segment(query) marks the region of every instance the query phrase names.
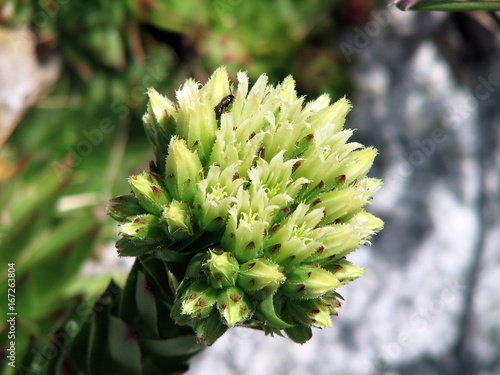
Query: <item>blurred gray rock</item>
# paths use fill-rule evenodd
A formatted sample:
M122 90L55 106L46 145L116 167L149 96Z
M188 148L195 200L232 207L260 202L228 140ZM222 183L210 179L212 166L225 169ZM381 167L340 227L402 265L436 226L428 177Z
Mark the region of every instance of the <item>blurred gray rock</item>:
M262 333L246 329L233 329L194 360L189 374L289 375L444 374L500 374L500 52L498 35L480 25L481 18L458 14L427 14L403 13L389 7L376 13L372 22L343 36L342 41L355 48L345 57L353 60L352 70L360 93L352 99L354 107L346 126L356 128L355 140L379 148L379 155L371 175L385 179L385 187L376 195L370 210L385 221L386 227L374 240L372 248L364 247L348 257L367 270L366 275L339 291L346 299L332 329L316 330L311 341L301 346L280 338L265 337Z

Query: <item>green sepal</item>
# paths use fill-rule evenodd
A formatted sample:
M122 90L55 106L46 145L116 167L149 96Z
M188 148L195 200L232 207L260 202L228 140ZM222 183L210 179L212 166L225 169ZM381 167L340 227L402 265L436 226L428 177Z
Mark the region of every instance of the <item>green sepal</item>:
M304 325L299 324L299 325L291 327L292 328L285 328L285 332L290 339L296 343L304 344L305 343L312 338L312 331L311 327Z
M144 254L154 252L157 246L155 244L141 243L134 243L129 237L123 237L117 241L115 245L117 249L120 256L132 256L136 257L144 255Z
M139 215L132 218L130 222L122 224L120 231L122 235L129 238L136 243L147 242L145 243L158 242L163 240L167 237L162 228L159 217L152 214L147 214L145 215Z
M210 284L204 279L194 281L187 290L183 293L182 300L182 313L191 317L194 318L202 319L208 316L213 310L217 299L218 291L210 286Z
M207 318L203 319L195 319L193 325L197 337L198 343L204 344L210 346L220 337L227 331L228 327L224 324L223 324L218 312L219 311L213 311Z
M122 222L126 222L132 220L129 218L139 215L148 213L141 205L136 197L132 194L118 196L110 200L111 203L106 208L110 216L114 218L117 221Z
M207 254L204 252L196 254L192 257L186 269L185 276L186 280L188 278L200 277L203 276L203 272L201 270L202 264Z
M139 203L150 213L156 215L160 215L163 209L163 206L167 204L171 199L171 198L166 189L162 184L159 177L155 174L151 172L142 172L138 175L129 177L129 183Z
M259 304L257 308L262 315L268 325L279 328L289 328L294 326L289 324L284 321L276 314L274 304L274 295L270 295L265 299L261 302Z

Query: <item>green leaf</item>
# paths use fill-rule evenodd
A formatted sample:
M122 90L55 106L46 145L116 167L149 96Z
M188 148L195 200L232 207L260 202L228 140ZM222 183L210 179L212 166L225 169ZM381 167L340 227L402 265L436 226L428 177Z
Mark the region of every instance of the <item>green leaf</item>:
M111 316L109 318L109 345L110 355L116 367L114 371L118 372L123 375L136 375L141 374L141 353L137 337L134 329L118 318Z
M408 8L406 8L401 1L396 2L396 6L401 10L424 11L435 11L458 12L485 11L491 12L500 11L500 1L446 1L424 0Z
M274 307L274 294L265 299L258 305L258 309L263 315L266 320L266 324L279 328L289 328L293 326L280 319L276 313Z
M303 344L304 343L311 339L312 335L312 332L311 327L304 325L299 324L299 325L289 328L285 328L285 331L288 337L295 342Z

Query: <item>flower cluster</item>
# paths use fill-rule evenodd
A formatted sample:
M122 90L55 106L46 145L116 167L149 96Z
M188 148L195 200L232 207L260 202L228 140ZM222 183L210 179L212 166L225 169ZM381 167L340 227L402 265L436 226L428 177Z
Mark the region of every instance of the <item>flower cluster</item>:
M171 272L171 285L177 295L171 314L178 324L192 324L201 342L212 344L227 327L244 326L262 329L269 333L285 334L296 342L304 342L311 337L311 327L328 327L341 304L337 288L361 275L364 271L346 260L346 256L383 227L382 221L363 209L382 182L366 176L376 155L376 150L349 141L352 131L343 128L345 117L351 106L345 98L331 104L327 94L308 102L297 96L294 81L290 76L274 88L263 74L250 89L247 75L241 71L237 76L238 83L234 93L224 67L217 70L203 87L190 78L176 93L177 104L150 88L148 110L143 119L146 131L155 151L156 160L151 169L129 179L133 194L117 197L109 208L111 215L120 222L122 239L117 243L121 255L141 256L147 253L164 259L167 265L177 261L187 263L182 274Z

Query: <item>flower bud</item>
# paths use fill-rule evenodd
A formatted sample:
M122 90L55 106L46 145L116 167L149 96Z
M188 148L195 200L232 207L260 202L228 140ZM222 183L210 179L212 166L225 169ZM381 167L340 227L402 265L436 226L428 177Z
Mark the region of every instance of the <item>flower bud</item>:
M185 139L187 146L190 150L197 151L200 159L204 164L207 161L210 155L215 137L215 133L217 129L217 122L215 118L214 105L212 105L206 93L199 91L198 87L198 83L192 80L188 80L176 94L179 104L179 108L177 122L177 135Z
M305 266L301 266L294 269L288 274L285 282L280 289L282 292L292 299L310 299L319 297L328 292L340 286L340 282L335 278L333 274L319 267Z
M352 107L351 103L344 97L333 104L323 108L314 113L309 120L310 125L312 130L326 126L332 128L332 131L337 132L341 131L345 122L346 115Z
M197 155L188 149L184 141L178 138L173 138L170 143L168 155L166 161L166 185L171 195L176 199L180 201L185 201L192 204L197 188L197 183L201 176L202 172L202 166L200 160Z
M380 180L368 178L365 178L357 184L340 190L335 190L319 195L317 200L318 204L325 207L326 216L325 221L329 223L335 222L337 220L343 220L351 218L355 214L361 211L362 208L367 204L369 199L381 186Z
M344 259L340 259L328 265L324 265L323 267L331 272L334 276L334 277L338 279L340 283L345 284L359 277L364 273L363 269L354 265L350 262Z
M174 103L170 100L164 96L160 94L153 88L149 88L148 91L149 102L148 103L148 111L153 114L154 118L158 124L163 126L167 125L171 121L175 121L177 117L177 110Z
M141 172L140 174L129 178L129 183L140 204L149 212L159 216L162 210L162 206L168 203L170 199L170 197L168 193L161 183L158 177L153 172Z
M230 286L234 286L237 278L238 277L239 265L237 261L231 253L225 252L219 248L215 250L210 250L205 260L202 265L201 269L207 276L213 288L221 288Z
M232 286L219 291L217 307L221 316L229 327L232 327L237 324L242 322L248 318L253 311L250 301L243 291L239 287Z
M300 301L290 301L287 305L287 309L290 314L301 323L309 326L320 327L331 327L331 316L329 307L320 299L310 299L312 300Z
M245 183L244 179L240 178L235 166L224 169L222 172L218 166L211 166L208 172L207 177L198 184L198 190L195 196L194 203L194 212L198 225L205 230L210 231L215 231L224 227L226 223L229 211L232 205L237 202L236 195L241 186Z
M356 249L360 244L369 243L369 237L383 228L383 223L380 219L369 213L365 212L358 212L352 219L345 223L341 224L335 224L318 229L316 238L323 246L319 247L316 252L306 259L306 263L323 263L323 260L327 260L334 256L338 259Z
M128 195L119 196L110 200L111 204L107 206L107 210L110 216L116 220L122 222L130 221L132 217L143 214L147 214L145 210L138 200L132 193Z
M222 99L227 96L231 93L229 85L229 77L227 72L224 67L219 67L212 75L200 91L201 91L201 95L208 95L210 99L210 103L213 108L218 104L219 104Z
M154 149L157 164L160 172L163 174L165 170L165 159L168 146L171 137L175 134L177 125L176 121L177 117L177 109L174 103L167 98L161 95L151 87L148 91L149 100L146 114L143 116L142 121L146 134Z
M196 333L198 344L204 344L208 346L212 345L215 341L225 333L228 328L228 326L223 323L220 316L218 312L214 311L205 319L195 319L193 323L193 327Z
M192 216L189 205L185 202L181 202L173 200L165 206L160 219L161 223L166 227L168 233L172 239L177 240L185 239L193 235Z
M217 299L217 291L210 286L205 280L197 280L185 291L182 300L182 313L191 317L201 319L209 315L212 310Z
M263 291L264 296L268 296L274 293L286 279L284 274L280 272L278 265L273 263L266 259L255 259L241 265L237 283L242 289L248 292Z
M257 257L261 255L264 236L264 232L269 224L263 221L258 220L258 214L252 214L251 209L249 214L242 212L239 220L238 221L237 207L233 206L229 213L229 217L225 233L222 240L222 244L224 248L231 252L239 262L244 262Z
M348 185L356 181L359 181L366 176L372 165L377 154L377 150L373 148L369 147L356 151L352 152L346 159L346 161L342 167L338 169L337 174L345 176L345 184Z
M131 221L126 223L121 226L120 233L121 234L135 241L150 242L160 241L165 239L165 234L163 231L158 217L154 215L150 214L144 215L139 215L135 217L131 218Z

